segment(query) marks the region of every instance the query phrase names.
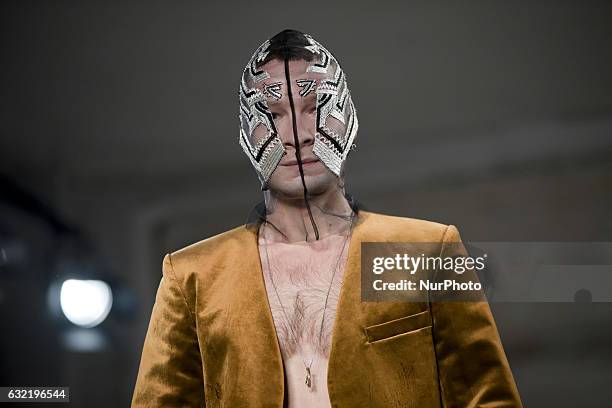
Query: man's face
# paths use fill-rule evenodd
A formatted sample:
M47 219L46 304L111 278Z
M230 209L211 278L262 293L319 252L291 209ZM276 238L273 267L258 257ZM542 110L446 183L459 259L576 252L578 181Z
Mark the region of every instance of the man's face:
M261 67L271 76L258 86L266 96L267 103L286 153L268 181L268 187L279 196L289 199L296 199L303 198L304 190L298 164L296 152L299 148L305 184L309 195L319 195L325 192L338 182L337 176L330 171L326 167L313 152L316 123L316 95L315 86L309 87L310 81L320 81L321 74L307 72L307 67L313 63L302 60L288 60L290 84L287 84L284 60L273 59ZM295 127L298 135L294 136L294 118L295 114ZM291 86L291 98L289 94L288 86ZM263 125L260 131L263 138ZM293 102L293 114L291 103Z
M289 41L279 34L258 47L243 71L239 92L240 109L239 114L240 126L239 143L254 167L262 186L286 197L303 197L305 186L309 195L319 195L340 184L343 175L344 163L351 149L358 130L358 120L344 74L337 61L323 46L306 33ZM313 60L285 60L277 55L310 55ZM294 162L300 158L300 166Z

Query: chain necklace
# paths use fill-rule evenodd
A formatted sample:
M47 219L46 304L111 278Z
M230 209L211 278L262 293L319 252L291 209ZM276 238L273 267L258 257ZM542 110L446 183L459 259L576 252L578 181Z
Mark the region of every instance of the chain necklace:
M336 272L337 272L339 263L342 258L346 245L352 234L353 221L356 215L352 214L347 236L342 246L341 251L333 271L329 287L327 291L319 333L319 337L318 342L315 346L315 351L308 366L302 358L302 363L304 364L306 373L305 380L305 384L310 390L312 386L312 381L311 370L315 354L319 349L321 342L322 334L324 325L325 315L327 309L329 296ZM264 233L264 237L266 260L268 267L268 274L280 306L296 345L299 344L297 337L290 322L290 320L283 305L277 288L274 282L271 271L271 265L269 261L269 256Z

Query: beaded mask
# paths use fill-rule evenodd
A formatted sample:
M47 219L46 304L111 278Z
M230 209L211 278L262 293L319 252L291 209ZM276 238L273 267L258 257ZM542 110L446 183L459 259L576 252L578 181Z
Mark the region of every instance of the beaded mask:
M293 40L280 45L267 40L256 50L243 72L239 91L240 107L240 129L239 142L255 169L264 189L267 182L286 152L269 105L284 98L316 98L316 113L312 115L314 134L314 145L312 151L330 171L337 176L341 175L342 165L354 145L353 141L358 129L358 122L356 113L347 84L346 77L338 62L331 53L309 35L299 32L299 41ZM291 78L287 74L287 80L270 82L270 74L261 68L269 59L270 47L291 49L310 59L303 75L298 78ZM299 94L291 94L291 85L299 87ZM294 124L294 129L301 127Z

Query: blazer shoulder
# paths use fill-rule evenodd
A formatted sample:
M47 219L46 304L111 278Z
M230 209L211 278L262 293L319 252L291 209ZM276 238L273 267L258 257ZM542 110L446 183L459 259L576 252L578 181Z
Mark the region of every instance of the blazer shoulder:
M452 228L457 229L451 224L446 224L434 221L380 213L370 212L366 212L366 217L371 225L374 232L384 236L386 241L390 241L395 240L409 242L439 242L443 241L447 232Z
M175 269L178 267L182 269L187 265L201 264L201 262L212 263L221 254L226 257L229 251L240 251L240 248L244 246L248 239L254 239L254 235L253 231L249 231L246 225L241 225L193 243L174 251L169 254Z

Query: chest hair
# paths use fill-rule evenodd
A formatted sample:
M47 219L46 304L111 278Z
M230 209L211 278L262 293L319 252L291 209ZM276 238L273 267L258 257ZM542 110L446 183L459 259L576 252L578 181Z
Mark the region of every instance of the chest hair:
M344 270L346 250L339 259L342 241L338 244L325 249L316 249L299 247L293 248L271 245L267 248L268 254L262 261L269 302L281 350L286 357L290 357L298 353L310 350L325 358L329 358L333 328Z

